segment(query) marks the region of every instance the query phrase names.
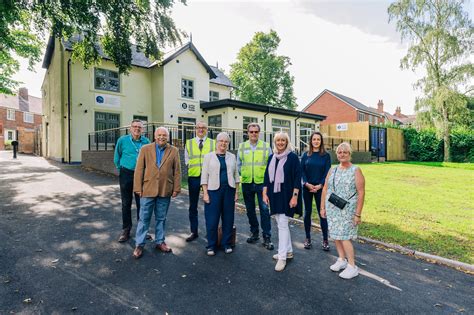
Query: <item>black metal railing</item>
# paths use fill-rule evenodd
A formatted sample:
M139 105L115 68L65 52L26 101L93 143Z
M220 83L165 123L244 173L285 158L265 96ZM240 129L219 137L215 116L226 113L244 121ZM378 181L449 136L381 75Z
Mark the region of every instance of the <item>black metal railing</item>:
M195 126L190 124L179 124L149 123L145 125L142 134L152 141L154 137L154 130L161 126L166 127L169 131L169 143L179 148L184 148L186 141L195 137ZM111 129L92 132L88 134L88 147L89 151L105 151L114 150L116 142L120 137L129 133L129 126ZM230 138L229 150L237 150L240 144L248 139L247 130L216 127L211 127L208 127L208 137L215 139L220 132L227 132ZM364 140L332 137L324 137L325 149L335 151L338 145L343 142L348 142L352 147L353 151L360 152L365 152L369 151L368 140ZM296 150L298 154L302 154L306 149L307 143L298 137L296 138ZM261 131L260 139L272 144L274 134L271 132L265 132Z

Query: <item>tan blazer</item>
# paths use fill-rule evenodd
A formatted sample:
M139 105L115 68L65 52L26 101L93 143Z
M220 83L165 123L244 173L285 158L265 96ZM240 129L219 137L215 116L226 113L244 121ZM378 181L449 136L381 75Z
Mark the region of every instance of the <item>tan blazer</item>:
M156 164L156 157L155 142L142 147L139 154L134 175L134 193L142 193L142 197L170 197L174 192L179 193L181 190L181 173L179 153L177 148L168 144L166 146L162 159L160 169Z
M219 189L220 185L220 163L218 158L215 152L211 152L204 156L203 165L201 173L201 185L206 184L208 185L208 190L215 190ZM238 172L235 155L229 152L226 152L225 159L227 170L228 183L230 187L235 188L236 184L240 182L240 178Z

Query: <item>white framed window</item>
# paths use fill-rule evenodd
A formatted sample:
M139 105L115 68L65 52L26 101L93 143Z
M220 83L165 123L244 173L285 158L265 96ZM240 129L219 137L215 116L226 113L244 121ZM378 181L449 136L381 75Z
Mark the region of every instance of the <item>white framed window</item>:
M182 79L181 82L181 96L185 98L188 98L193 99L194 97L194 84L193 80L186 79Z
M247 130L247 126L251 123L258 123L258 118L254 117L243 116L243 129L246 130Z
M95 89L116 92L120 92L120 77L118 72L110 70L99 68L95 68L94 75L94 79Z
M15 120L15 110L13 109L7 109L7 120Z
M359 112L358 115L358 121L366 121L366 114L361 112Z
M16 134L15 130L5 130L6 136L6 140L8 141L12 141L16 140Z
M34 123L34 115L32 113L24 112L23 115L23 121L26 123Z
M208 126L211 127L222 127L222 115L218 114L220 115L216 115L210 116L208 118Z
M215 101L219 100L219 92L210 90L209 93L209 101Z
M286 132L291 138L290 126L291 128L291 122L288 120L279 119L273 118L272 121L272 126L273 132Z

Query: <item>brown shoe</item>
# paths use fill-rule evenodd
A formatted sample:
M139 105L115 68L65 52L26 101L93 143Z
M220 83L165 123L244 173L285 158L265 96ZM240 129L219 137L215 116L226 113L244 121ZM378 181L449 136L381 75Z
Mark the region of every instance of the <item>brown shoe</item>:
M133 253L133 257L136 259L138 259L142 257L143 253L143 248L142 246L138 246L134 249Z
M163 243L159 244L158 243L155 247L156 249L161 251L164 252L168 252L166 253L172 252L172 249L169 247L167 245L164 241Z
M192 233L186 238L186 242L190 242L198 238L199 237L197 233Z
M130 237L130 229L123 229L119 237L118 242L122 243L128 241Z

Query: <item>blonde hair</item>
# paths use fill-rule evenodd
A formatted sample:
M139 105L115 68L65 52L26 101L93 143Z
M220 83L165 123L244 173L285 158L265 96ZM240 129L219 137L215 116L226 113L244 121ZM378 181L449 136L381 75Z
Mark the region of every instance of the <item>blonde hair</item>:
M287 143L286 150L288 150L288 149L292 151L294 150L294 146L291 144L289 135L285 132L277 132L274 137L273 140L273 153L277 155L278 151L276 147L276 140L281 139L279 138L285 139Z
M336 150L336 154L337 156L337 152L341 149L343 150L346 149L349 153L350 157L352 157L352 148L350 144L346 142L343 142L337 146Z

